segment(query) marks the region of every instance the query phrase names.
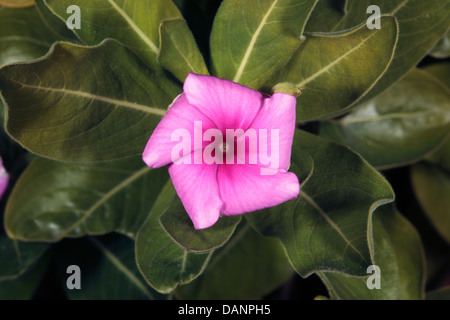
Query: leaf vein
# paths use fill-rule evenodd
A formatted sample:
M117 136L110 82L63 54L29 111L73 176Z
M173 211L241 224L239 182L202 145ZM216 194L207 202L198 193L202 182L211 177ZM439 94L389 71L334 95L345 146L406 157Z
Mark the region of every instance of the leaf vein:
M259 36L268 18L275 7L276 3L277 5L278 0L275 0L264 16L259 25L257 29L253 35L242 60L239 67L233 80L235 82L239 82L239 81L242 76L245 67L247 63L252 51L257 39Z
M301 189L300 194L324 219L331 225L333 229L335 229L342 238L363 260L367 260L365 258L357 248L353 246L353 244L349 241L345 235L336 223L330 219L330 218L314 200L307 194L303 191Z

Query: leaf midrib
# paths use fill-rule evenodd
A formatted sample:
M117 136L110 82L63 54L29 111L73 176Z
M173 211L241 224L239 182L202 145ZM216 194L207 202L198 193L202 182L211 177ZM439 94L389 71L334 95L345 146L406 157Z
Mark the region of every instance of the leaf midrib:
M304 191L300 190L300 196L320 214L332 228L336 230L337 232L346 243L349 246L364 260L366 260L366 259L362 254L348 239L336 223L330 219L330 218L316 202L307 194Z
M174 47L179 54L184 60L187 64L190 70L195 73L200 74L200 72L195 70L197 69L191 64L189 60L184 54L173 37L172 33L166 31L166 32ZM181 21L185 21L182 19L177 19L177 20ZM176 21L175 19L174 21Z
M143 282L138 279L133 272L118 259L115 254L110 251L97 240L92 237L88 238L104 255L119 271L123 273L125 277L126 277L150 299L155 299L151 293L148 289Z
M391 11L391 14L394 15L406 5L409 1L410 0L405 0L401 3L395 8Z
M158 48L145 34L137 25L126 12L115 3L114 0L108 0L108 1L111 5L125 20L136 33L152 51L156 54L158 54L159 49Z
M105 203L110 199L116 194L135 181L151 170L152 169L148 167L144 167L117 185L104 195L97 201L86 210L84 215L78 220L61 233L58 237L58 240L62 238L78 227L90 217L99 207Z
M252 51L258 37L262 30L262 29L266 23L267 19L270 15L278 1L279 0L275 0L264 16L255 32L252 37L248 47L247 48L243 58L233 80L233 82L234 82L238 83L243 73L245 67L247 63Z
M127 101L110 98L87 92L82 91L78 91L67 89L45 87L38 85L39 86L24 83L19 81L10 79L9 80L20 85L24 87L29 88L41 90L50 92L61 93L67 95L71 95L103 102L119 106L133 109L139 111L160 116L164 116L166 114L166 110L148 106L140 104Z
M340 62L347 57L357 50L365 43L381 30L382 29L378 29L375 31L366 38L362 40L359 44L355 46L350 50L346 52L335 60L330 63L296 85L297 87L302 88L308 83L314 80L320 76L324 73L328 72L328 71ZM355 30L356 31L360 29Z

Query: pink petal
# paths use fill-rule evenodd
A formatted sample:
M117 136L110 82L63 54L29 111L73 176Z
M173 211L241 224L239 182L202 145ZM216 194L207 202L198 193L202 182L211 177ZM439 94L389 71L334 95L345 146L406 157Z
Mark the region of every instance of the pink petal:
M296 98L291 95L283 93L275 93L269 98L265 99L263 106L248 130L256 130L258 139L257 148L248 148L248 141L246 144L246 156L245 163L249 163L250 155L255 153L253 158L257 159L257 165L265 167L279 168L284 170L288 170L290 163L292 146L295 129L296 107ZM277 130L278 134L278 146L272 145L271 140ZM266 130L267 134L267 139L263 139L260 130ZM261 161L264 154L270 157L263 164ZM267 145L267 151L258 147ZM243 136L236 141L243 143Z
M207 228L216 223L219 218L223 205L220 195L217 180L217 165L197 164L184 164L180 161L169 166L169 173L176 191L194 225L195 229L200 229Z
M295 174L281 170L271 175L261 175L260 167L255 165L241 164L230 165L226 164L219 166L217 176L221 198L226 205L222 211L223 215L233 215L246 213L278 205L286 201L295 199L299 196L300 187L299 182Z
M2 163L2 159L0 157L0 200L6 190L7 187L9 182L9 176L5 169L4 168Z
M171 141L172 133L178 129L185 129L189 132L191 139L191 151L194 151L194 121L201 121L202 125L202 133L210 128L215 128L214 123L194 107L188 104L185 94L182 94L175 99L173 104L157 126L151 136L147 144L143 153L143 160L149 167L156 168L166 165L178 159L172 159L172 150L182 140L176 141Z
M259 92L228 80L220 79L215 77L190 73L187 77L184 84L184 91L190 104L196 107L216 124L217 128L225 134L225 129L241 129L246 130L254 120L261 107L263 98L262 94Z

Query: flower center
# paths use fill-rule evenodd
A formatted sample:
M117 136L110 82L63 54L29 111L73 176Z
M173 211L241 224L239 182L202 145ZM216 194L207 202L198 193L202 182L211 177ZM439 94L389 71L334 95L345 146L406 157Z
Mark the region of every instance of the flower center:
M219 148L222 152L226 152L228 148L228 144L226 143L224 143L220 145Z

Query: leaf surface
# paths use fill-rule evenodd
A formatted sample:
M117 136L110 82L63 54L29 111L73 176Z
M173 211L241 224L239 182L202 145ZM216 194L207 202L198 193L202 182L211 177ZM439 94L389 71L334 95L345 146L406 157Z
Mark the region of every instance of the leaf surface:
M450 128L450 90L439 81L420 70L415 70L388 90L378 96L359 105L348 115L340 119L321 123L321 135L347 145L359 153L370 163L376 167L387 168L402 165L420 160L426 155L440 147L448 135Z
M86 235L95 235L108 233L114 231L119 232L133 238L147 217L157 197L169 177L165 169L153 170L143 165L142 160L138 157L118 161L93 164L68 164L55 162L40 158L35 159L25 171L15 186L8 200L5 216L5 225L8 235L12 238L27 241L34 241L55 242L65 237L80 237Z
M368 240L372 235L371 214L377 207L394 199L394 194L388 182L362 158L345 147L302 131L298 130L295 136L290 170L296 174L301 182L300 196L296 199L275 207L246 215L252 226L263 235L277 238L282 242L291 263L296 271L304 277L318 271L336 271L341 273L360 276L365 275L366 266L373 264Z
M65 43L56 43L46 57L35 62L10 65L0 69L0 86L5 104L7 121L6 130L17 141L28 150L41 156L55 160L83 162L91 161L112 160L141 154L150 135L166 111L167 107L179 92L177 85L143 65L135 55L116 41L108 40L95 47L86 47Z

